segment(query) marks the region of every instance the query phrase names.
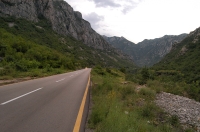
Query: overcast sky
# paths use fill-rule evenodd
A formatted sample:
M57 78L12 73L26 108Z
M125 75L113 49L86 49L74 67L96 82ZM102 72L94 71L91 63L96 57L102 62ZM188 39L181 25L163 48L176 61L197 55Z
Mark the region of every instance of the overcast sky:
M194 30L200 26L200 0L64 0L72 6L75 11L80 11L82 14L84 19L90 22L93 29L97 32L102 35L111 36L117 36L121 37L122 36L135 43L141 42L145 39L152 39L161 37L165 35L178 35L184 33L188 33Z

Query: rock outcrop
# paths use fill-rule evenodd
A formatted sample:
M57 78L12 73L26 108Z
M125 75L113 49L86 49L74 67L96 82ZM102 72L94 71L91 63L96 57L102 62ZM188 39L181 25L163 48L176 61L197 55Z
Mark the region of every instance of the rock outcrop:
M82 19L82 15L80 12L74 11L72 7L66 2L62 0L1 0L0 3L0 16L13 16L19 18L24 18L32 21L37 22L41 19L45 18L51 22L53 30L60 34L72 36L78 40L83 41L83 43L91 47L93 47L97 49L106 50L108 51L113 48L97 33L92 29L90 23Z
M188 37L193 36L193 38L194 38L192 42L195 43L199 40L200 34L200 28L197 28L197 29L191 32L190 33L188 36Z

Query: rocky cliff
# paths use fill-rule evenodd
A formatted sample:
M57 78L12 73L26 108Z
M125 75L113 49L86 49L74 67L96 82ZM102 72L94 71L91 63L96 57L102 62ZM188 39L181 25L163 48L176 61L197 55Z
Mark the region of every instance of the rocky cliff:
M106 41L115 47L122 50L125 53L133 57L134 60L137 65L142 67L143 66L151 66L156 63L160 61L167 53L169 53L172 48L173 43L177 43L184 39L187 35L188 34L182 34L177 36L173 35L166 35L161 38L151 39L153 40L147 40L147 39L137 44L131 42L123 37L109 37L103 36Z
M112 49L106 41L97 33L92 29L90 23L82 19L82 15L80 12L74 11L72 7L66 2L62 0L0 0L0 16L14 16L18 18L24 18L32 21L37 22L41 19L46 19L50 21L52 25L53 30L60 34L72 36L78 40L83 41L83 43L91 47L98 49L104 50L108 50Z
M190 93L195 99L200 101L200 90L199 88L200 84L199 79L200 81L200 66L199 68L200 62L200 28L198 28L192 32L179 43L175 44L170 52L158 63L154 65L154 68L157 70L174 70L180 72L178 73L182 73L178 76L177 77L177 81L183 80L187 83L194 84L196 84L193 90L191 87L191 91L193 91ZM199 89L199 93L198 91Z
M187 35L188 34L183 34L179 35L166 35L160 38L158 38L150 40L145 40L139 43L138 44L139 47L138 52L139 56L138 61L139 64L144 66L145 65L150 66L154 65L154 64L159 62L164 56L170 52L174 43L178 43L182 41Z

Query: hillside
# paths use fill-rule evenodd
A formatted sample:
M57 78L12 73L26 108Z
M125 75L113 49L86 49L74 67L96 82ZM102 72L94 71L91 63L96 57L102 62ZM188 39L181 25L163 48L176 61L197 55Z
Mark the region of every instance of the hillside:
M170 52L171 48L173 43L175 43L179 42L186 37L186 34L182 34L177 36L173 35L166 35L161 38L158 38L150 40L145 40L137 44L135 44L132 42L123 37L109 37L103 36L106 41L115 47L122 50L125 53L133 57L133 59L136 64L137 65L141 67L146 66L151 66L156 63L160 61L166 54Z
M83 19L81 13L77 11L74 11L72 7L66 2L63 0L35 0L31 1L23 0L12 1L8 0L4 0L0 1L0 16L4 17L8 16L12 16L18 18L23 18L30 21L37 23L44 19L46 19L49 23L51 25L51 29L55 31L57 33L64 36L70 36L80 41L87 46L102 50L108 52L113 52L117 54L122 58L124 59L128 58L131 59L125 54L124 54L118 50L109 45L102 37L102 36L97 33L91 27L90 23Z
M66 2L62 0L29 0L31 1L23 0L18 0L14 1L6 0L1 0L0 3L0 15L3 16L14 16L18 18L24 18L31 21L35 22L39 22L40 20L44 18L48 20L51 24L52 25L52 29L59 34L64 35L69 35L75 38L75 39L83 41L83 43L89 46L93 47L97 49L105 49L109 50L110 46L102 39L102 37L91 28L90 23L82 19L82 15L79 11L74 11L72 7Z
M57 70L56 74L62 72L65 70L70 70L83 68L88 67L92 67L96 65L100 65L104 67L114 67L118 68L127 67L135 67L132 61L128 56L122 53L111 46L102 38L91 46L83 40L75 38L72 34L63 34L56 32L52 23L48 18L36 16L33 14L28 17L38 17L32 20L23 16L25 11L27 13L24 9L24 5L30 5L26 4L33 1L25 1L17 4L12 3L12 4L5 0L0 2L1 9L0 16L0 71L1 79L6 79L8 75L12 77L27 76L40 76L40 75L55 71ZM63 1L56 1L58 6L60 4L69 5ZM23 11L12 15L12 10L19 11ZM34 1L36 3L30 7L35 7L39 1ZM91 27L85 28L85 30L92 30ZM101 38L95 31L92 32ZM90 36L90 40L91 39L95 40L95 36L94 38ZM74 14L73 9L70 13ZM39 8L43 8L41 4ZM51 1L55 4L55 1ZM73 18L68 18L69 20ZM99 42L104 42L106 43L101 43ZM45 1L48 3L49 1ZM45 13L46 11L42 12Z
M189 83L197 83L197 85L200 85L200 81L199 83L200 77L200 66L199 68L200 62L200 51L199 53L200 47L200 28L197 28L196 30L192 32L181 42L173 45L173 47L170 53L165 56L159 63L154 66L155 69L160 70L174 70L178 71L182 73L182 79L183 77L185 81Z

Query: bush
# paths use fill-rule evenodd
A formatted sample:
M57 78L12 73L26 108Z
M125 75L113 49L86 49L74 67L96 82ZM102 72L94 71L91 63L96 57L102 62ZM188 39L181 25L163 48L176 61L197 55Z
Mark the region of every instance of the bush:
M149 104L145 105L141 110L141 113L142 117L149 118L150 118L150 119L155 117L155 110L158 108L153 104Z
M27 60L23 59L19 61L14 65L16 66L16 70L20 71L24 71L23 72L28 70Z
M171 116L169 120L171 125L176 127L179 126L179 119L176 115L172 115L174 116Z
M101 117L100 113L97 112L99 111L94 111L91 116L88 123L92 125L89 126L93 126L94 129L96 125L102 121L102 117Z
M33 70L30 74L31 77L37 77L41 76L41 72L37 70Z
M111 69L107 68L106 67L106 72L111 73L112 72Z
M126 73L126 69L124 68L120 68L120 71L124 73Z
M106 75L105 71L104 70L101 66L97 66L93 68L95 69L94 70L97 74L102 75Z
M129 95L131 94L135 94L135 87L129 86L125 87L121 88L120 92L121 90L122 99L123 99Z
M145 98L150 98L151 99L155 98L156 92L155 91L148 88L141 88L139 92L139 94L145 96Z
M0 69L0 75L2 76L9 75L9 74L14 72L14 70L12 66L10 65L5 66L4 68Z
M49 65L51 64L47 64L46 69L47 72L52 72L53 70L53 68Z
M156 93L161 93L159 92L163 91L163 87L161 83L162 82L160 82L157 80L148 80L147 82L147 86L156 91Z
M140 78L139 83L141 85L146 84L148 79L150 79L150 76L149 71L146 67L142 69L140 73L139 80Z
M39 67L40 63L39 62L35 60L31 61L25 59L21 59L23 60L20 60L15 64L16 68L16 70L20 71L24 71L22 72L27 71L31 69L37 69Z

